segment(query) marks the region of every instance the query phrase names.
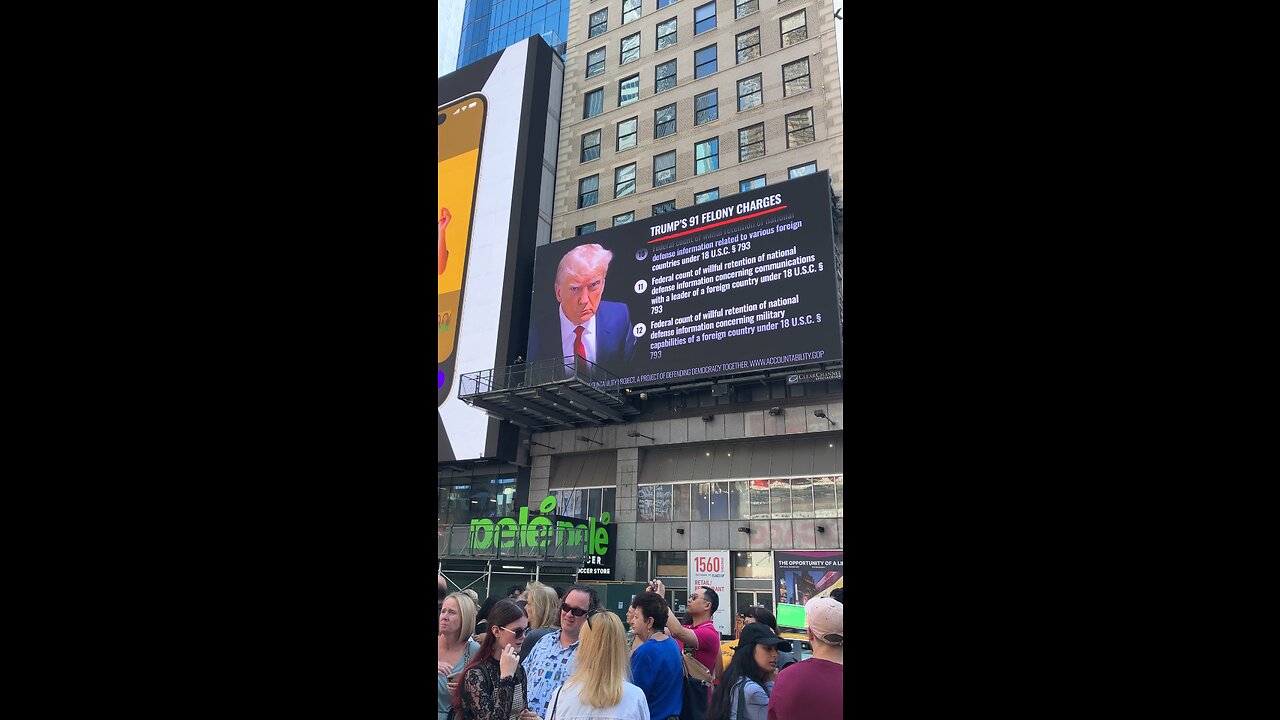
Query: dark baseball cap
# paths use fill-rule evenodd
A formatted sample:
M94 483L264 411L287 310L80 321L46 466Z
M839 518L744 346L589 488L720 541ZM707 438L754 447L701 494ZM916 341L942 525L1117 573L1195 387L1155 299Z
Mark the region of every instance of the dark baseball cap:
M739 648L752 644L760 644L768 646L776 646L781 651L792 652L792 644L787 640L776 635L769 626L756 622L744 626L739 637Z

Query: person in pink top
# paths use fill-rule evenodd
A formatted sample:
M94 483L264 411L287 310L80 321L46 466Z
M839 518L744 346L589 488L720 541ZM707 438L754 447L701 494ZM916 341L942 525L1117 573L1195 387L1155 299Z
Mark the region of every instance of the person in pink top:
M767 720L812 720L816 701L820 698L823 717L843 717L843 605L830 597L819 597L805 603L806 629L813 652L812 658L791 665L778 675L769 699Z
M709 587L700 586L695 589L689 598L688 609L691 622L685 625L680 624L672 614L668 614L667 624L668 634L679 641L683 648L692 649L694 657L712 672L713 676L718 676L721 666L720 634L712 621L712 617L719 605L718 594ZM665 598L665 588L662 582L654 578L651 584L653 591Z

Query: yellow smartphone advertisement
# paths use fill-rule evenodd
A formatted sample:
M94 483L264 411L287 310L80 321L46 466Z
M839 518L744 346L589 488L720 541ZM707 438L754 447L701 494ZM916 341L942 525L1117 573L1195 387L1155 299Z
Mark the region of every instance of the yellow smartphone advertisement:
M475 205L481 146L487 107L486 99L477 92L438 108L438 338L438 406L445 401L452 386L455 368L469 245Z

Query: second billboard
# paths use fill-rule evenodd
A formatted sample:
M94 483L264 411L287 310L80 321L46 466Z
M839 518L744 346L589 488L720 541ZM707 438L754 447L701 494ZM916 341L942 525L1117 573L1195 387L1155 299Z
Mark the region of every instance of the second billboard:
M823 172L537 248L528 362L580 355L618 378L608 382L631 387L698 380L732 373L842 360L842 346L828 176Z

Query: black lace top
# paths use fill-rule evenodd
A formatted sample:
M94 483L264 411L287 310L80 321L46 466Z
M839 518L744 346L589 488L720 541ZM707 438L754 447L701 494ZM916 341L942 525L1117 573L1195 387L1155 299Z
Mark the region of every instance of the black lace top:
M525 674L522 666L518 666L514 676L502 679L498 660L490 658L482 664L467 671L461 688L462 720L518 720L519 715L527 707Z

